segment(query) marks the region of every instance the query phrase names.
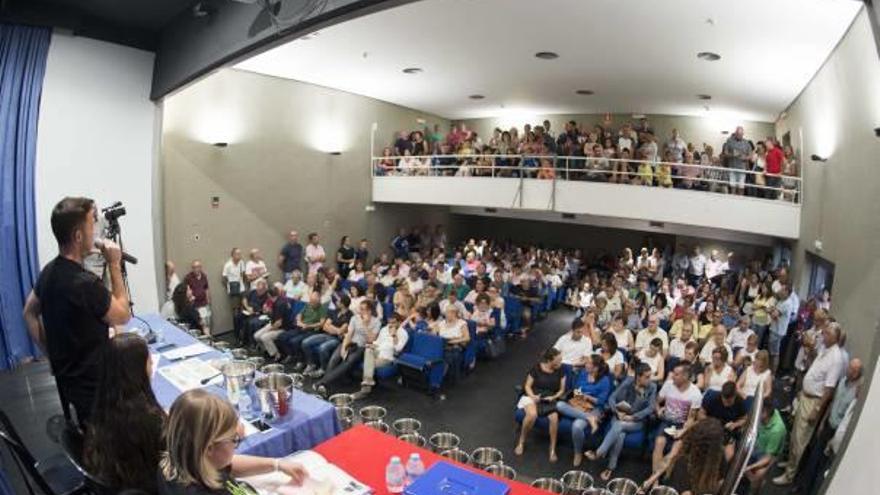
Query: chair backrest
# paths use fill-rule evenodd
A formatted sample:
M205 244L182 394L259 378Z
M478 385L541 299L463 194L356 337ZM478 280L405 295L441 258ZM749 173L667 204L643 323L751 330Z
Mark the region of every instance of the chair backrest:
M0 410L0 437L13 454L27 481L27 477L34 481L40 491L49 495L54 495L54 492L37 469L37 462L31 453L25 446L17 432L8 417L3 410ZM27 483L30 492L35 493L28 482Z
M84 457L84 438L80 430L69 422L61 432L60 443L64 454L73 465L86 479L93 492L100 494L109 493L115 492L99 479L99 477L90 472L85 468Z
M438 360L443 358L444 352L444 340L439 336L427 333L415 333L413 336L413 343L410 353L418 355L428 360Z
M291 301L291 309L292 317L295 319L297 315L299 315L307 305L307 303L300 300Z

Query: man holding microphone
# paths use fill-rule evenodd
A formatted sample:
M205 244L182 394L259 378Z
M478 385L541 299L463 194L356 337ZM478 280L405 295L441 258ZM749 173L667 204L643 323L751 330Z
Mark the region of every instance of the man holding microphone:
M96 245L95 228L97 209L93 200L80 197L65 197L54 207L51 217L52 230L59 247L59 255L43 268L33 289L27 299L23 313L30 335L48 357L58 388L62 406L72 405L81 426L88 422L100 375L102 350L110 338L109 327L127 323L131 316L128 296L123 281L121 266L122 252L116 244L108 240L98 241L110 274L111 292L107 289L101 280L83 267L83 259L91 253Z

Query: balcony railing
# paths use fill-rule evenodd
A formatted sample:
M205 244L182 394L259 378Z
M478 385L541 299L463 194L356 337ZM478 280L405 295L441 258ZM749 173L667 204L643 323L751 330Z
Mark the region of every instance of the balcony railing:
M371 173L373 177L389 176L404 177L430 176L538 179L554 181L587 181L651 187L686 189L718 194L733 194L740 183L746 195L770 201L785 201L798 204L802 202L802 179L796 176L768 174L760 171L734 169L700 164L575 156L512 154L469 154L465 155L376 156L371 158Z

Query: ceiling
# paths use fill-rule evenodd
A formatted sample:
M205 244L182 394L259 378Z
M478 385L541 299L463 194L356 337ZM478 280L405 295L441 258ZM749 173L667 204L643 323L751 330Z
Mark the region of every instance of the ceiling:
M732 2L701 0L422 0L326 28L315 35L289 42L239 63L235 68L321 85L363 95L453 119L546 114L615 112L710 116L772 122L802 90L837 44L861 7L861 2L850 0L739 0ZM722 55L718 62L698 60L697 52L712 51ZM560 54L556 60L540 60L533 55L544 50ZM424 72L410 76L401 70L408 67L420 67ZM579 89L593 90L595 95L584 96L574 93ZM711 94L711 101L698 100L697 94ZM486 96L480 100L468 99L473 93Z

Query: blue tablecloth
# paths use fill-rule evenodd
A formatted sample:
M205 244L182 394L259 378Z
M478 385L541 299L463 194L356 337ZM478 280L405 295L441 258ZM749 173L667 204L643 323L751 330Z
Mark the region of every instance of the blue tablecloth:
M245 438L237 450L238 453L262 456L277 457L285 456L295 451L309 449L339 433L340 429L333 406L327 402L298 390L294 390L290 410L284 418L272 423L271 428L263 432L252 434ZM174 343L178 348L196 343L196 339L158 315L139 316L156 332L161 333L165 344ZM167 410L181 392L157 372L152 379L153 389L159 403ZM199 356L202 361L222 357L221 352L213 351ZM225 397L225 389L219 386L208 386L204 389ZM133 319L129 327L146 328L144 322ZM158 364L159 369L172 363L162 356ZM159 352L171 350L166 348Z

